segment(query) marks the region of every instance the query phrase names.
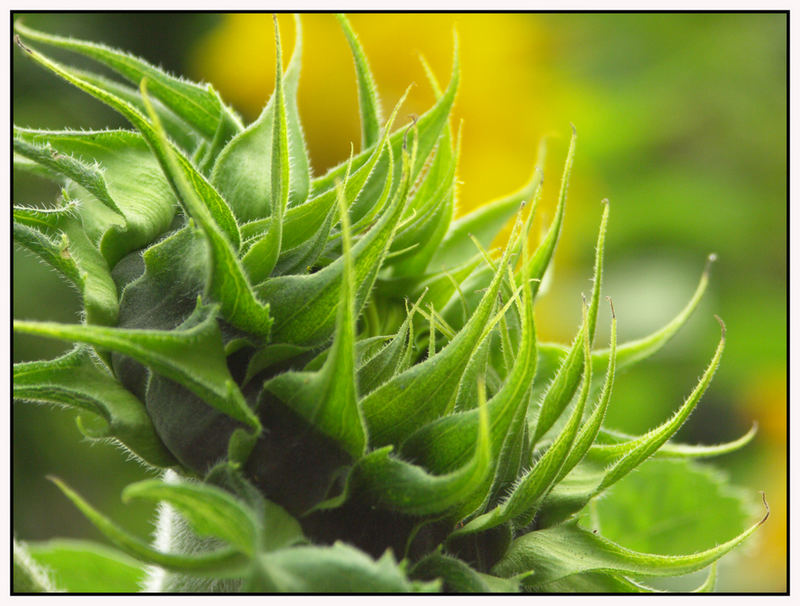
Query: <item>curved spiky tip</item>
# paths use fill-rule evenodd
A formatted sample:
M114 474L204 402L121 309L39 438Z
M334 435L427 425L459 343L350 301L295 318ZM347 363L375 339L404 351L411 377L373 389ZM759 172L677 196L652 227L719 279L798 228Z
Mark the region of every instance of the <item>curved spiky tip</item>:
M718 257L717 254L712 252L707 256L706 263L704 270L704 275L707 276L709 275L712 264L717 261Z
M762 498L762 501L765 508L765 513L763 517L758 524L760 526L767 520L770 515L770 509L765 495L765 491L759 491Z
M577 130L574 124L575 123L570 122L570 126L572 130L572 135L573 137L577 137Z
M601 204L608 206L609 204L609 200L608 198L604 198L601 200Z
M726 326L722 319L717 315L715 314L714 316L716 320L717 320L721 327L721 338L725 340L726 332Z
M606 296L606 298L609 303L611 310L612 318L616 320L616 317L613 302L610 296Z
M409 131L416 126L418 117L417 115L412 113L413 114L409 114L409 118L413 121L406 128L403 135L403 142L402 147L403 151L407 151L407 139Z
M22 42L18 34L15 34L14 38L15 42L21 49L29 54L32 54L32 50L29 48L24 44Z

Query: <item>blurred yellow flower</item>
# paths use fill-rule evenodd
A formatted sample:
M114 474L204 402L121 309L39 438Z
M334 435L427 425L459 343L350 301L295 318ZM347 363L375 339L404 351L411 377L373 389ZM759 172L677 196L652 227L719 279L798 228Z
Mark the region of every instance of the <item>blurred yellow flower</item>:
M461 44L462 80L453 116L464 121L462 156L459 170L463 183L460 193L461 212L522 185L532 170L540 135L552 130L568 136L570 124L543 105L540 91L547 89L553 77L546 71L544 56L548 38L533 15L488 14L357 14L349 17L365 48L387 114L411 82L415 83L400 116L423 113L435 100L418 55L423 54L442 84L449 78L453 49L452 29L456 28ZM348 157L351 140L357 148L360 139L354 71L349 48L336 20L327 14L303 14L303 70L299 90L299 107L316 175ZM257 116L273 89L274 46L271 14L236 14L227 16L195 51L192 62L194 75L212 81L224 97L250 119ZM294 43L293 25L290 15L279 15L286 60Z

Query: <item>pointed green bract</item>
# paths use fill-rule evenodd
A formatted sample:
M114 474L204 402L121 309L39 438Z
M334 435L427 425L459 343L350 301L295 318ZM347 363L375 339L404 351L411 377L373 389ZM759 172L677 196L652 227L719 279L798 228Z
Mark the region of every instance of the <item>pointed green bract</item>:
M15 241L41 258L77 285L81 283L80 271L69 253L68 247L69 241L65 234L59 244L37 229L32 228L19 222L15 222L13 226L13 233Z
M357 400L354 345L355 337L355 284L351 248L349 223L343 189L340 185L338 198L343 239L343 257L344 263L337 322L333 345L321 370L316 373L297 373L289 372L279 375L267 383L266 387L291 408L305 417L325 433L339 442L355 459L365 453L367 438Z
M767 518L763 518L738 536L713 548L690 555L661 555L641 553L629 550L588 531L582 530L574 523L564 524L552 529L532 532L515 541L504 558L492 570L501 577L528 571L533 573L522 581L527 586L533 587L557 580L571 574L590 571L617 572L623 574L645 576L669 576L685 574L703 569L737 546L755 531Z
M418 141L419 149L416 160L411 167L412 180L415 180L428 156L438 140L442 131L445 127L455 99L456 93L460 80L460 66L457 40L457 36L455 40L453 65L450 82L443 94L432 108L419 117L415 124L418 135ZM312 181L312 197L333 188L336 181L341 179L348 166L346 162L337 166L324 175ZM395 160L392 169L397 173L401 170L400 159L406 133L402 131L396 131L389 139L389 143L392 147ZM366 149L356 156L353 161L353 169L357 170L367 161L371 153L371 149Z
M616 318L613 314L612 306L612 315L611 340L609 363L604 383L597 403L592 413L584 423L570 450L568 455L559 472L555 482L559 481L580 462L594 442L601 427L610 401L616 366Z
M51 570L57 587L61 590L70 593L134 593L141 589L146 573L143 565L118 550L94 542L70 539L63 539L27 544L32 559Z
M152 548L140 539L132 535L114 523L94 508L61 480L51 477L49 478L88 519L93 525L118 547L127 554L146 563L181 572L222 576L239 575L246 561L239 551L231 549L223 549L206 553L189 555L164 553Z
M207 185L209 191L214 191L201 176L189 170L181 170L179 166L186 167L184 158L174 155L158 122L155 113L151 111L151 118L156 121L155 137L156 145L161 151L163 166L184 203L191 209L191 214L197 221L209 243L212 265L209 289L214 297L220 304L221 310L229 322L233 325L262 337L268 335L272 323L268 304L263 304L257 299L231 244L219 228L219 223L202 202L203 198L197 195L197 183Z
M586 336L590 343L593 339L599 300L600 287L602 278L602 270L605 235L608 216L609 205L605 203L597 242L592 294L588 310L580 331L576 337L570 350L549 387L542 401L532 442L534 446L540 438L548 431L570 401L577 387L581 371L584 363L591 365L591 360L584 362L581 356L582 348L582 342Z
M421 461L426 467L440 473L450 471L463 463L471 453L479 428L481 412L476 408L468 411L447 416L433 422L410 435L403 445L402 453L412 459ZM535 337L533 322L533 309L530 299L530 289L524 289L525 296L520 311L524 317L522 344L516 357L514 366L502 388L487 404L492 460L498 460L507 434L519 407L523 407L536 370Z
M503 227L519 208L522 203L532 197L536 189L540 187L542 179L542 174L540 170L536 170L528 183L516 192L510 195L490 202L453 221L439 248L434 255L430 265L436 269L440 267L451 267L468 256L474 254L474 246L470 237L471 234L483 245L488 247Z
M272 341L280 343L288 342L303 345L317 345L327 340L332 334L339 292L338 284L342 276L344 261L343 256L315 274L304 276L281 276L265 282L257 291L260 298L268 302L276 321L272 329ZM406 160L402 187L397 190L391 203L382 216L352 250L354 271L356 310L360 311L376 277L378 269L386 253L405 205L409 186L409 159Z
M216 133L220 120L238 121L224 105L210 87L204 87L169 75L157 68L131 55L99 44L51 35L36 31L17 21L14 26L18 33L32 40L78 52L107 66L137 85L142 79L147 78L153 82L153 92L159 99L205 136L211 138Z
M591 372L589 342L586 332L581 330L585 366L585 370L578 400L565 426L544 454L534 464L531 470L521 478L505 501L487 513L472 520L461 529L456 531L453 535L472 533L494 527L514 518L522 517L526 520L520 526L526 525L532 516L530 509L543 498L554 482L572 446L582 418L585 404L591 384ZM587 313L584 305L584 326Z
M133 499L142 499L167 502L180 511L185 518L190 521L195 531L201 535L222 538L232 546L249 555L253 554L257 548L258 536L258 524L253 512L227 492L210 485L184 482L180 483L169 483L158 480L146 480L127 486L122 495L124 502Z
M248 195L263 205L266 200L269 207L269 228L249 249L241 260L251 283L256 284L262 282L272 273L281 251L283 232L284 213L288 203L289 193L290 168L286 108L282 71L282 57L279 30L275 16L276 60L276 74L271 121L266 127L271 127L271 137L263 142L272 141L269 157L270 172L266 172L264 168L265 150L261 150L262 166L253 171L260 183L244 182L243 186ZM257 208L256 217L264 216L266 208Z
M624 455L608 469L597 489L598 493L603 490L631 471L634 467L647 458L669 439L683 424L694 409L710 383L714 373L719 365L725 342L725 328L721 321L722 333L718 346L710 363L694 390L687 398L683 406L675 412L672 418L660 426L629 445Z
M674 443L670 441L664 443L652 456L658 457L673 458L701 458L717 456L734 452L749 444L757 434L758 425L754 423L750 430L737 439L732 441L713 445L693 445ZM637 437L619 432L606 430L600 432L602 439L612 439L613 443L603 444L593 444L587 455L594 461L611 462L630 448L630 444L636 441Z
M143 404L121 386L111 374L101 369L99 364L92 360L87 348L79 347L62 357L51 361L21 363L14 366L13 387L14 398L43 402L55 403L99 416L108 424L108 435L117 439L148 464L159 467L171 466L176 462L156 434Z
M74 165L71 169L64 167L63 174L73 180L104 204L119 214L123 220L123 225L109 225L100 242L100 249L112 267L126 254L143 246L168 229L174 217L177 204L168 182L160 173L159 166L142 137L129 131L61 132L34 131L17 129L17 144L47 144L51 157L56 157L60 165L70 163ZM81 198L81 192L73 192L73 196ZM90 159L93 165L85 164Z
M225 363L220 332L214 317L214 308L200 306L195 314L177 331L154 331L110 328L86 325L80 326L41 322L14 322L14 330L64 340L81 342L108 349L127 355L148 366L156 372L185 386L211 405L235 419L257 429L261 427L259 420L250 409L230 375Z
M472 459L456 470L444 475L431 475L421 468L390 456L391 446L373 451L358 461L354 471L353 492L379 505L410 515L426 515L443 513L462 505L464 501L472 497L476 487L481 485L490 469L491 460L488 416L485 403L479 406L480 415L479 429Z
M279 191L276 197L273 191L275 187L286 189L290 198L294 198L294 205L304 202L308 192L308 163L296 113L296 96L300 65L301 40L298 16L295 48L285 76L282 75L281 52L276 53L276 85L275 92L257 120L232 139L220 153L213 170L211 181L232 208L239 222L243 223L270 216L286 197ZM304 176L306 183L295 183ZM278 170L273 174L273 166L277 162ZM279 158L273 158L277 146ZM276 124L275 117L277 113L281 118ZM272 174L281 177L273 180ZM284 206L289 202L288 197L284 202Z
M13 549L12 553L13 565L13 592L18 593L53 593L64 590L56 585L52 579L52 572L38 562L32 557L26 544L13 539Z
M381 108L374 79L368 65L366 57L360 43L347 18L342 14L338 14L337 18L347 39L351 49L355 65L358 88L358 93L360 109L362 136L362 149L368 148L377 142L379 136L381 119Z
M366 395L391 378L401 365L406 349L411 337L410 326L411 315L409 314L406 319L390 342L375 355L365 362L358 370L358 384L360 396Z
M504 273L498 270L478 309L464 328L447 346L434 356L400 374L367 396L361 403L372 444L378 446L394 442L397 438L440 416L447 410L458 386L461 372L481 339L495 302ZM499 265L503 267L511 250L509 245Z

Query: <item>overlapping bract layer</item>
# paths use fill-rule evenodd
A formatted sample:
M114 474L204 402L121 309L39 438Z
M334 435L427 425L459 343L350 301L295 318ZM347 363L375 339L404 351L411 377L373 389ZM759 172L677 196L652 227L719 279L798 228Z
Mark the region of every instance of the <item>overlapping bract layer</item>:
M381 128L380 102L363 50L345 18L339 18L354 56L362 118L362 150L321 177L312 178L297 109L301 46L299 17L294 51L284 74L277 26L276 90L259 118L246 128L212 88L177 79L135 57L94 44L36 32L18 23L19 44L35 61L124 115L136 131L62 132L14 129L15 166L54 178L64 185L60 205L52 209L14 207L15 240L61 272L81 291L86 312L83 325L15 321L15 330L79 343L64 358L15 366L14 397L75 407L86 436L115 439L149 466L176 470L168 481L150 480L128 487L123 496L169 503L163 513L190 525L204 549L173 543L169 552L149 546L108 520L59 480L64 492L123 552L174 573L211 579L207 588L227 578L246 591L407 591L446 588L457 591L567 590L636 591L647 589L633 578L690 572L706 567L746 538L757 526L733 528L727 541L690 556L657 556L629 551L576 525L575 514L650 457L703 457L741 447L750 437L715 447L691 447L668 442L695 408L720 361L725 334L697 387L671 419L642 437L624 436L603 427L617 369L650 355L668 340L697 306L709 279L706 267L695 295L673 322L643 340L617 345L614 317L609 350L594 350L609 205L603 206L591 295L571 347L537 342L533 306L562 229L575 141L573 132L554 218L539 246L529 252L528 236L542 184L541 167L519 191L454 220L458 148L449 120L460 76L457 43L449 84L443 91L431 74L437 103L413 123L393 131L399 105ZM75 51L119 73L128 85L60 64L30 47L35 42ZM485 252L505 223L516 216L513 232L499 259ZM584 554L582 567L569 562L572 552Z

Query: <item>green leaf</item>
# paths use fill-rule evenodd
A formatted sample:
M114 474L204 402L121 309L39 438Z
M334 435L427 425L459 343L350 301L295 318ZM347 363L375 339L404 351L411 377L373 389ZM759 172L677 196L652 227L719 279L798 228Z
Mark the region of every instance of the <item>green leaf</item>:
M162 375L185 386L213 407L259 431L261 426L257 416L249 408L228 370L214 308L199 306L196 313L180 328L170 331L125 329L83 325L70 325L54 323L14 321L14 330L63 340L81 342L112 350L131 357Z
M409 580L402 565L396 562L389 550L380 559L374 560L359 550L337 541L331 546L301 546L260 555L255 565L251 580L243 589L248 592L289 593L398 593L438 591L439 583L428 583Z
M258 522L253 511L226 491L208 484L191 482L166 482L159 480L146 480L126 486L122 494L123 502L132 499L142 499L159 502L164 501L176 508L189 522L198 535L215 537L224 540L243 553L252 556L258 548L259 538Z
M361 413L358 404L358 388L356 382L355 359L355 286L349 222L343 187L339 186L339 205L343 247L343 269L334 341L327 358L321 370L315 373L290 371L276 376L265 384L266 388L281 399L289 407L312 423L320 430L340 443L355 459L364 454L367 446L367 438Z
M362 136L362 150L369 148L377 142L379 138L381 118L381 110L380 103L375 82L362 47L346 16L342 14L336 14L338 19L350 46L354 61L356 73L360 111Z
M63 590L54 583L52 571L35 560L30 553L30 545L13 539L13 547L12 558L13 562L12 575L12 587L13 593L54 593Z
M586 594L597 594L658 593L658 590L634 582L622 576L600 572L587 572L567 576L560 579L531 588L525 588L533 593L564 594L571 593Z
M203 86L172 76L142 60L126 53L95 43L46 34L29 28L17 20L14 25L16 31L27 38L50 45L70 50L81 54L105 65L135 84L146 78L152 82L153 94L170 109L208 138L215 136L221 118L239 122L223 104L210 86Z
M743 542L764 522L764 517L741 534L710 549L687 555L663 555L637 552L621 546L592 532L581 529L574 523L563 524L549 529L534 531L514 540L506 555L491 569L494 574L506 577L530 571L530 575L523 580L524 585L533 588L558 580L573 574L588 572L605 572L636 576L673 576L685 574L705 568Z
M247 558L237 550L224 548L220 550L189 555L165 553L156 550L140 539L130 534L95 509L58 478L49 477L98 530L127 554L145 563L157 565L172 571L220 577L239 576L247 562Z
M69 539L59 539L45 542L28 544L31 557L37 562L51 570L56 586L70 593L136 593L142 590L146 572L142 564L116 549L88 541Z
M26 400L54 403L81 411L87 411L102 418L107 424L107 436L114 437L148 464L158 467L169 467L176 463L157 435L144 405L134 396L120 385L116 379L93 360L86 347L79 347L56 360L22 363L14 365L13 386L13 397Z
M742 532L754 514L754 508L744 495L734 490L722 475L712 468L689 461L651 460L640 465L636 473L630 474L612 487L595 504L595 519L604 537L638 551L668 554L690 553L702 550L727 541L732 534Z

